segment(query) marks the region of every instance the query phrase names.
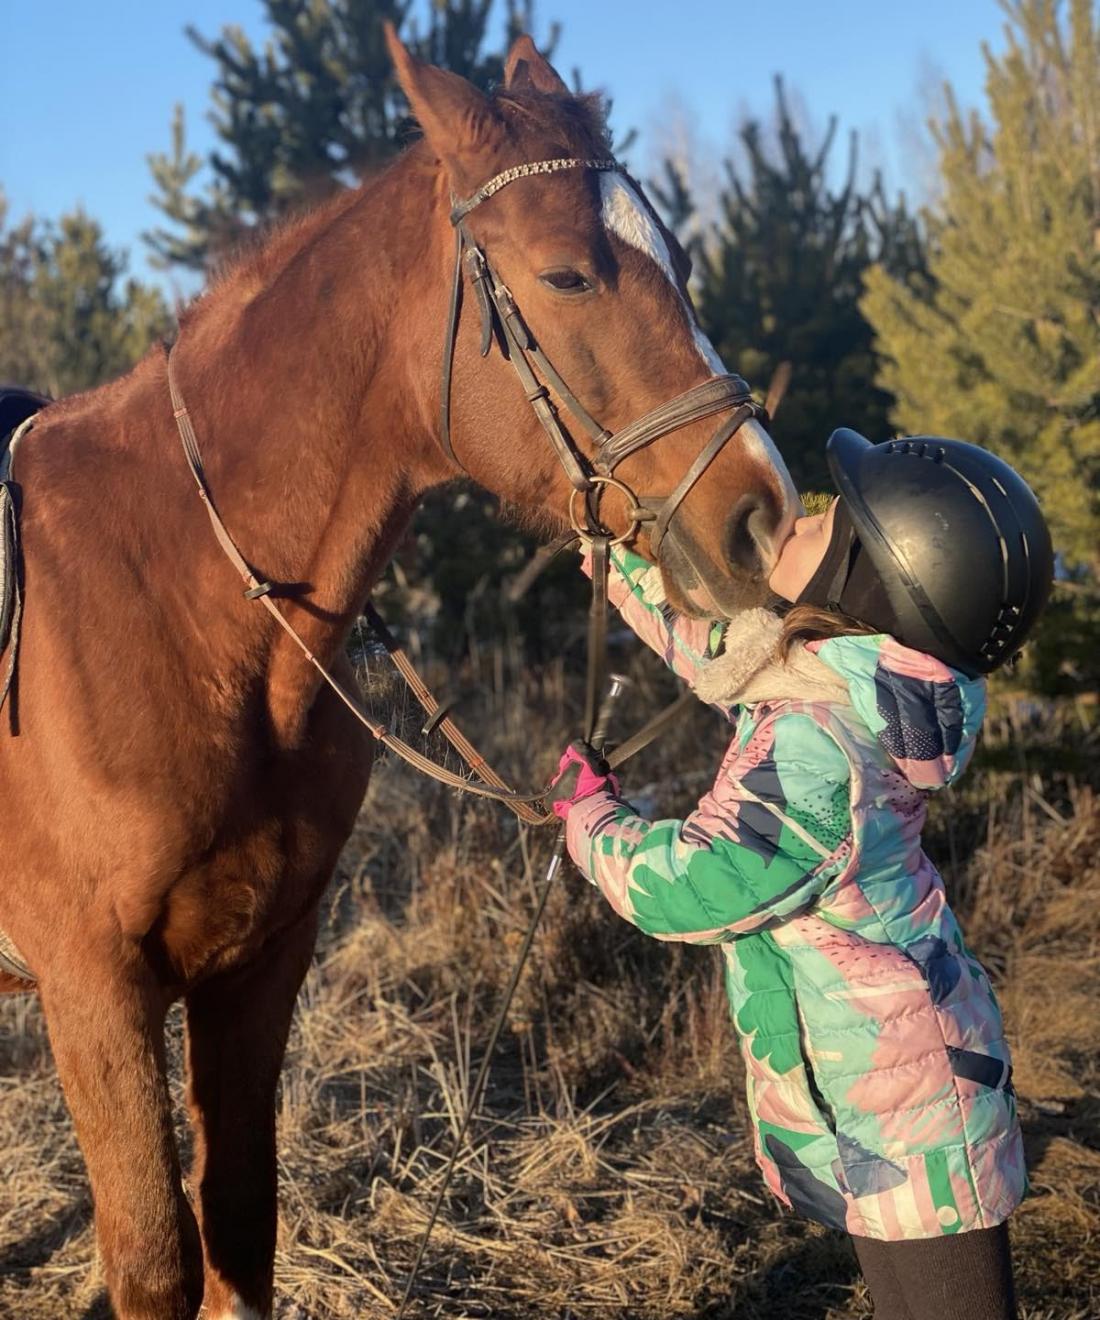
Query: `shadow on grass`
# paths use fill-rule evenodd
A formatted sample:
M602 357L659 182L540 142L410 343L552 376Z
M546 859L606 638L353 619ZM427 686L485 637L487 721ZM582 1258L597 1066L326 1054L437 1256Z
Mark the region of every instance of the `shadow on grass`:
M1024 1101L1019 1107L1028 1169L1035 1169L1041 1164L1052 1141L1059 1138L1071 1141L1093 1151L1100 1151L1100 1096L1088 1094L1072 1100L1055 1102L1048 1108Z
M92 1203L89 1197L81 1196L70 1203L68 1207L40 1229L5 1247L0 1255L0 1274L14 1281L19 1288L36 1289L38 1285L34 1272L48 1264L68 1243L86 1230L92 1220ZM102 1291L80 1314L79 1320L111 1320L112 1314L106 1292Z
M827 1320L827 1316L869 1314L853 1308L852 1289L861 1277L855 1254L847 1237L836 1232L808 1237L776 1257L746 1281L744 1291L734 1303L708 1309L697 1316L696 1320L793 1320Z
M32 1270L45 1264L70 1240L85 1230L92 1218L92 1204L88 1196L81 1196L46 1224L19 1240L11 1243L0 1251L0 1274L17 1278L22 1275L29 1275Z

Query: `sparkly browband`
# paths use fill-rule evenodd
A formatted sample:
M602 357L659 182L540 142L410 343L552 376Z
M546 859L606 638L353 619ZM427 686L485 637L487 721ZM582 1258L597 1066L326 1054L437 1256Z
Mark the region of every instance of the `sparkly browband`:
M524 177L542 174L549 174L571 169L591 169L605 171L619 169L618 162L611 158L588 159L568 158L557 158L542 161L525 163L505 170L492 177L467 199L455 203L450 214L451 223L457 225L472 210L512 182Z

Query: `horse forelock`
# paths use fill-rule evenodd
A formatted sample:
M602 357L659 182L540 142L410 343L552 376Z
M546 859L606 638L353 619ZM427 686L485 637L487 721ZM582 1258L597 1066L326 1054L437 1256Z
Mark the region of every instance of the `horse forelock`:
M522 135L540 136L550 139L556 150L584 157L609 153L611 145L605 101L600 93L557 93L523 89L497 88L491 96L490 103L506 122Z

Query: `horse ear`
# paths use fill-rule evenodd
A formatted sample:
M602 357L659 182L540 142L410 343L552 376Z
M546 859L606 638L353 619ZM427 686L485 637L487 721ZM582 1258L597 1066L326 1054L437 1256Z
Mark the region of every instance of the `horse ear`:
M540 92L556 94L569 94L569 88L553 67L538 50L529 34L523 34L515 40L507 57L504 68L505 77L504 84L507 89L521 89L531 87Z
M471 184L471 175L479 176L478 161L499 137L500 127L487 97L465 78L421 61L412 55L398 37L393 25L384 23L385 40L394 65L398 81L427 140L458 184Z

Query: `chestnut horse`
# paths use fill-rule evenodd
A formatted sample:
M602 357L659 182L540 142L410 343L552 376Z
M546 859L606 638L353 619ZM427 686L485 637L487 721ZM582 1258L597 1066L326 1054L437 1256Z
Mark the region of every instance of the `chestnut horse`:
M162 352L152 352L125 378L50 406L23 440L14 464L21 492L25 608L18 662L18 731L0 730L0 797L6 810L0 921L36 975L55 1060L90 1175L102 1263L115 1312L127 1320L192 1320L203 1302L210 1318L271 1315L276 1224L275 1092L295 999L314 950L320 898L365 795L373 744L265 611L248 599L212 533L177 437ZM207 481L243 554L273 580L305 586L279 604L320 660L351 682L343 648L350 629L424 492L461 474L440 443L441 355L454 253L449 201L521 162L607 156L604 128L593 100L574 97L525 36L510 51L503 87L488 97L460 77L414 60L390 32L398 78L425 135L380 175L276 232L184 313L171 364L204 450ZM558 370L590 411L614 430L722 370L690 310L675 247L625 174L579 169L519 178L467 220ZM760 600L776 548L797 511L790 479L761 425L747 422L682 502L659 554L671 600L693 613L728 614ZM480 354L477 315L466 312L455 343L451 414L452 448L472 477L510 502L562 527L571 489L506 360ZM193 1205L183 1190L166 1083L163 1027L170 1003L185 999L189 1107L195 1135ZM708 440L712 422L695 422L630 455L619 471L635 490L672 492Z

